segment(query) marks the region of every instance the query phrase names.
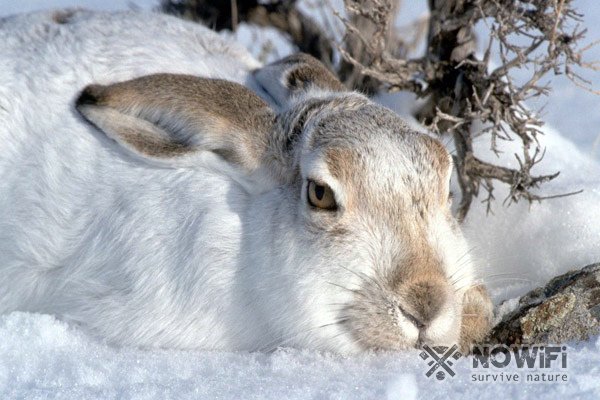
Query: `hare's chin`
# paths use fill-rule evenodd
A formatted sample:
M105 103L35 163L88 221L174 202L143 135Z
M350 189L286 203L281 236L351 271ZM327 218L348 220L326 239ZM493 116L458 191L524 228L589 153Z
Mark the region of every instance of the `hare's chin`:
M451 308L434 319L425 327L419 327L412 321L403 317L398 318L397 324L387 320L375 321L356 323L354 328L350 330L350 336L354 337L362 351L377 350L387 350L396 351L414 348L420 348L424 345L437 346L451 346L459 343L460 335L460 320L455 309Z

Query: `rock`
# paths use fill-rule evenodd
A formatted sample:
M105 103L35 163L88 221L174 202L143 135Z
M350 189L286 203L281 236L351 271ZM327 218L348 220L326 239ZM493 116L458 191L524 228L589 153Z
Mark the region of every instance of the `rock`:
M600 334L600 262L576 271L572 271L552 279L546 286L538 288L521 297L515 310L506 314L493 329L487 339L485 343L510 345L517 344L561 344L566 342L587 340L591 336Z

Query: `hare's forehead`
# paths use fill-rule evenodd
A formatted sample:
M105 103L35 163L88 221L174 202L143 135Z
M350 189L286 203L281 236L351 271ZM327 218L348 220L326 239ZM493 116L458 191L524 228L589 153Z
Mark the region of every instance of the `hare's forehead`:
M305 141L304 152L310 154L309 159L319 161L317 170L326 171L341 187L347 196L357 199L361 197L370 202L376 199L385 199L389 202L410 199L421 199L429 194L437 196L445 190L451 163L451 159L446 149L437 139L412 129L392 111L374 104L362 104L352 109L343 101L339 106L329 108L311 118Z
M321 166L340 186L345 198L363 203L371 203L375 207L386 207L391 204L397 207L410 206L417 203L426 208L441 203L441 198L448 195L442 193L448 178L450 163L450 158L445 148L434 139L422 134L414 133L404 133L396 137L384 134L378 136L374 135L371 139L357 142L350 139L345 144L342 139L338 139L315 150Z
M341 106L328 111L316 114L311 120L309 132L306 142L309 151L340 153L339 157L329 156L330 164L350 158L352 162L360 162L363 168L379 176L391 173L390 178L396 178L400 175L415 173L427 175L431 173L433 178L439 175L446 177L452 159L440 141L430 136L416 131L411 128L391 110L372 104L366 104L353 109Z

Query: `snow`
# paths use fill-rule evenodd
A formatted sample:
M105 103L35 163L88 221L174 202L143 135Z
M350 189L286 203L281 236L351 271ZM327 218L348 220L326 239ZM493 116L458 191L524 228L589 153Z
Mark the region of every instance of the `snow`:
M446 399L450 397L486 398L495 395L513 399L541 396L548 399L562 399L567 394L593 399L600 397L600 338L568 348L568 382L527 384L471 383L473 371L470 359L460 358L455 366L456 376L440 382L424 375L428 367L415 350L399 354L367 354L348 358L299 350L283 349L270 354L147 350L113 348L97 342L50 316L15 312L0 319L0 399L26 398L31 399L64 398L107 399L119 398L138 399L186 399L190 398L281 399L415 399L421 397L432 399ZM523 373L514 367L500 372Z
M0 317L0 399L87 398L177 399L196 398L326 398L330 399L373 398L401 399L465 397L484 398L496 395L509 398L600 398L600 337L593 338L585 343L568 345L568 382L551 384L471 383L470 359L461 358L456 365L456 377L440 381L425 376L427 365L415 350L399 354L366 354L350 358L292 349L282 349L270 354L156 350L112 347L86 336L75 327L66 325L51 316L16 312ZM492 215L487 216L484 205L475 203L465 225L465 231L473 246L473 252L496 301L515 297L561 273L600 260L600 115L599 98L568 85L565 79L557 79L544 116L551 123L541 141L546 148L546 157L535 173L562 172L556 180L543 186L540 193L548 195L584 190L581 194L530 205L524 203L502 206L508 188L498 186ZM23 0L19 2L1 2L0 16L42 8L72 6L102 9L121 9L130 6L128 0L57 0L49 1ZM592 23L600 17L600 10L592 0L577 0L577 4L587 17L590 40L600 37L600 26ZM518 149L518 142L505 143L501 161L515 164L514 152ZM411 102L409 97L394 98L404 112ZM145 8L154 7L156 0L136 0L134 4ZM475 143L478 149L486 149L490 144L483 138ZM600 52L596 47L588 57L599 60ZM244 28L238 35L251 36L252 28ZM276 42L279 53L291 51ZM515 305L514 299L503 307L505 312ZM522 373L513 366L502 371ZM593 79L596 87L600 86L597 74ZM417 8L410 11L418 16L421 10Z
M524 202L505 207L500 203L506 198L508 191L507 185L499 185L495 195L498 201L493 206L493 215L486 216L485 205L477 204L468 216L464 229L474 247L473 251L483 269L483 275L488 283L496 301L523 294L529 289L541 285L558 274L596 262L600 261L600 165L552 128L545 128L545 135L539 140L546 149L546 156L534 172L539 175L562 171L556 179L544 185L538 192L543 195L563 194L583 190L580 194L562 198L552 199L530 205ZM505 150L500 159L503 164L514 167L517 163L513 153L518 151L519 142L506 143ZM490 145L486 139L475 142L476 149L484 151ZM493 155L489 154L489 160L493 161ZM486 226L480 223L485 220Z

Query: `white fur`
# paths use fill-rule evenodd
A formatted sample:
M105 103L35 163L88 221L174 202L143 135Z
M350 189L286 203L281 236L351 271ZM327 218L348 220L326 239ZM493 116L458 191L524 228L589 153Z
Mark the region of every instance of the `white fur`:
M147 165L121 150L79 116L72 105L77 93L89 83L107 84L157 72L183 73L232 80L256 89L249 72L261 65L242 49L203 27L158 14L100 14L79 11L64 24L57 24L48 12L14 17L0 22L0 312L19 310L56 314L114 343L141 346L243 350L267 350L284 345L348 352L362 349L335 320L337 314L330 304L350 301L350 293L329 283L350 287L358 283L351 270L370 274L367 250L385 248L380 236L365 237L363 248L314 250L297 223L303 211L289 212L299 206L294 194L279 187L255 196L241 182L245 181L217 157L205 152L193 168L170 169ZM440 252L455 259L447 261L453 268L466 247L464 243L447 243L443 232L433 232L430 240L440 244ZM333 182L324 167L305 160L305 168ZM470 263L465 269L465 286L472 282ZM343 202L343 187L334 187Z

